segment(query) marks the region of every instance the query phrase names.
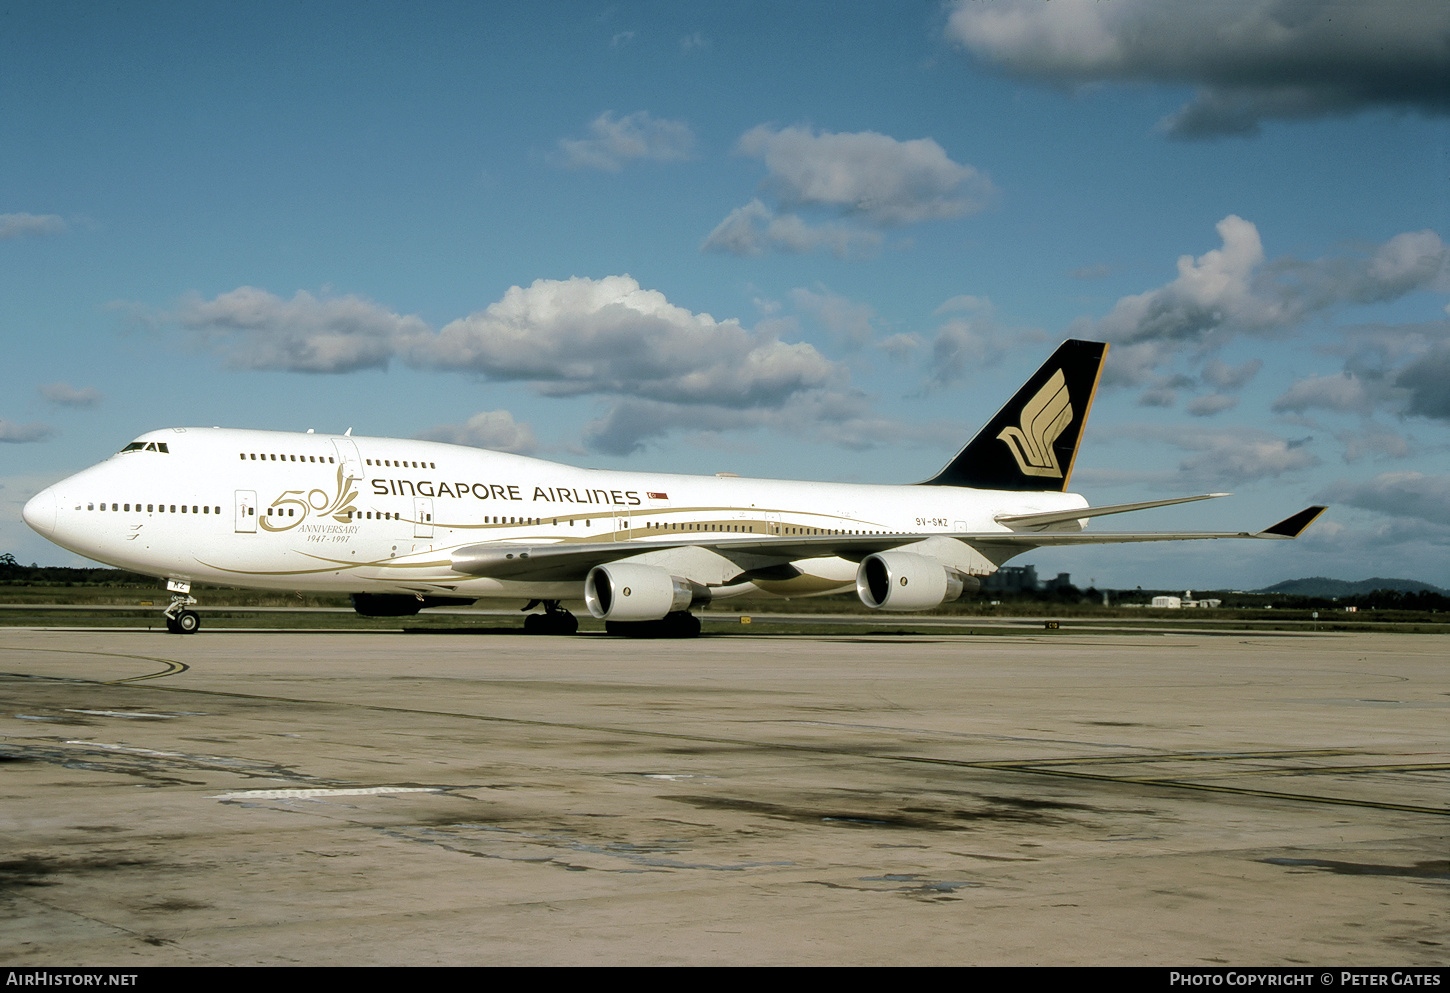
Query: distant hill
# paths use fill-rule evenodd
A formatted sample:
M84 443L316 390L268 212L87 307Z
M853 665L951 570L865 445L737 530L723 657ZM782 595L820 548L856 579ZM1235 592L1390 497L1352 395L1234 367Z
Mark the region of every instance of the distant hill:
M1321 577L1313 577L1284 581L1253 592L1328 598L1341 598L1368 594L1383 589L1411 592L1427 591L1446 596L1448 591L1429 583L1405 579L1383 578L1372 578L1353 582Z

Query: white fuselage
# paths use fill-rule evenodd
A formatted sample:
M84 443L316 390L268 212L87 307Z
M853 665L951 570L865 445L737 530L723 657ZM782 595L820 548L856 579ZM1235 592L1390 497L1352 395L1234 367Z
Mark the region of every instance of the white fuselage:
M211 428L174 428L144 434L126 450L39 493L25 508L26 521L57 544L84 556L121 568L172 580L246 587L361 593L433 593L463 597L581 597L580 582L524 582L466 575L452 570L451 552L480 544L628 542L639 548L639 559L731 595L757 590L795 597L850 588L857 564L831 556L794 561L801 575L786 579L731 583L742 572L739 563L705 547L655 549L650 545L691 539L706 544L828 534L897 534L929 544L933 555L966 574L985 575L1000 565L949 534L1008 531L995 516L1085 508L1086 501L1072 493L990 491L938 485L866 485L582 469L543 460L427 441Z

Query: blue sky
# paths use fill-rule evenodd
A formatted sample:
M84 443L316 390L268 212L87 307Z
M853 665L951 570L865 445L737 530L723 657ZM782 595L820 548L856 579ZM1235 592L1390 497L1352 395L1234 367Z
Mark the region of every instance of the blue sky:
M1236 498L1139 515L1130 527L1260 528L1314 501L1332 510L1294 545L1200 545L1042 551L1018 561L1107 586L1252 588L1295 576L1407 576L1450 586L1450 97L1450 6L1426 2L971 0L961 3L0 3L0 518L0 548L29 563L80 564L24 528L18 509L31 494L160 426L210 424L453 440L590 466L875 482L912 482L935 472L1064 337L1096 337L1114 344L1072 486L1097 504L1230 489Z

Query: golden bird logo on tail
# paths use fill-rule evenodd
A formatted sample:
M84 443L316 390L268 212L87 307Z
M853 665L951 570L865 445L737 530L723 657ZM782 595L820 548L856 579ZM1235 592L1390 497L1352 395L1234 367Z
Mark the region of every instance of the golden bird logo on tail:
M1062 478L1063 474L1053 447L1056 440L1072 421L1073 412L1063 370L1059 369L1023 408L1020 427L1006 427L997 437L1007 444L1023 475Z

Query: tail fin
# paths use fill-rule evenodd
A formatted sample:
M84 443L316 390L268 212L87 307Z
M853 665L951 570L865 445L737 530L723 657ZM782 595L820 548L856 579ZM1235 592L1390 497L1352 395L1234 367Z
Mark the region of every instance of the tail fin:
M945 468L921 485L945 485L1015 491L1065 491L1108 349L1107 343L1068 339Z

